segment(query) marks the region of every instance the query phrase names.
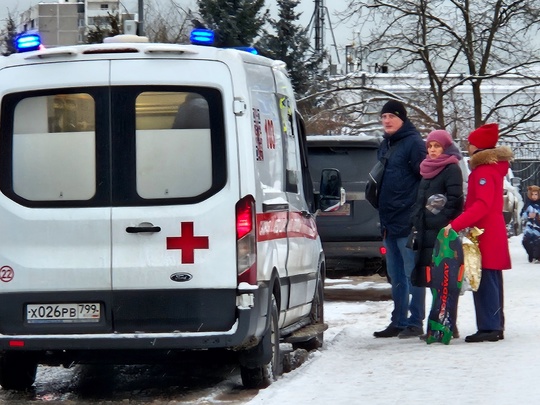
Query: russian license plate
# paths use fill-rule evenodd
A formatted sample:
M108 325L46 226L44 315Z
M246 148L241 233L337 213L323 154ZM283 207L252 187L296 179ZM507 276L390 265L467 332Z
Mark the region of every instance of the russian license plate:
M27 323L59 323L82 322L99 322L100 318L100 303L68 303L58 304L50 303L48 304L28 304L26 311Z

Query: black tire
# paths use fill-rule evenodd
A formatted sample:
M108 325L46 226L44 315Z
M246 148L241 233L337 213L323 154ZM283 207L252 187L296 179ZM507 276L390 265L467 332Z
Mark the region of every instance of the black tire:
M311 325L324 325L324 283L322 279L319 279L316 292L312 304L310 315L311 321ZM292 344L293 349L303 349L309 351L316 350L322 347L324 342L324 330L323 330L311 339L301 342L296 342Z
M37 369L37 360L33 354L24 352L5 352L0 355L0 385L6 390L23 390L27 389L33 385L35 381Z
M259 345L271 345L268 347L262 347L254 349L259 353L263 353L267 350L270 350L272 354L269 362L265 364L256 367L240 366L242 382L245 388L264 388L269 386L281 373L281 369L280 336L278 320L279 315L276 301L274 296L272 296L270 319L270 326L266 336L261 339Z

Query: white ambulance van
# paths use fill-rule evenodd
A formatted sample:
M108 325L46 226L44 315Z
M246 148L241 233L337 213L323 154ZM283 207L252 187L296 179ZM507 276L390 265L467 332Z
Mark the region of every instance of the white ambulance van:
M237 354L243 385L257 388L269 384L280 372L280 342L293 342L293 347L313 349L322 345L324 326L323 311L324 256L314 218L316 209L307 164L305 135L284 64L243 51L195 45L150 44L124 37L110 43L42 49L13 55L0 59L0 349L0 383L4 389L25 389L35 382L37 364L64 365L115 360L124 364L141 362L182 351L226 349ZM335 170L323 171L322 188L335 179Z

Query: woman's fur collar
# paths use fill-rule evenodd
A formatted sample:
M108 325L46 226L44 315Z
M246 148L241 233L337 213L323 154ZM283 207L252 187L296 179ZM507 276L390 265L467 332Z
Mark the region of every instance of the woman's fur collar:
M473 169L480 165L491 164L495 164L501 161L513 161L513 153L508 146L501 146L491 149L487 149L479 151L471 156L470 161L470 168Z

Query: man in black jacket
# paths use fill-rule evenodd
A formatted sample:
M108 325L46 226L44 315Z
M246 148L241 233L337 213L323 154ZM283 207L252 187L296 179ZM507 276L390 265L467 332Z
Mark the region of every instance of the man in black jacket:
M411 286L410 278L414 265L414 252L406 247L408 236L411 231L410 215L412 206L414 205L420 180L420 164L426 156L426 148L419 132L409 120L404 105L396 100L390 100L381 109L381 119L384 131L384 139L378 151L378 158L381 159L392 146L393 151L386 164L379 195L379 214L386 255L387 272L391 282L394 307L391 317L391 322L386 329L373 333L376 338L393 337L407 338L423 335L423 321L425 317L425 288Z

